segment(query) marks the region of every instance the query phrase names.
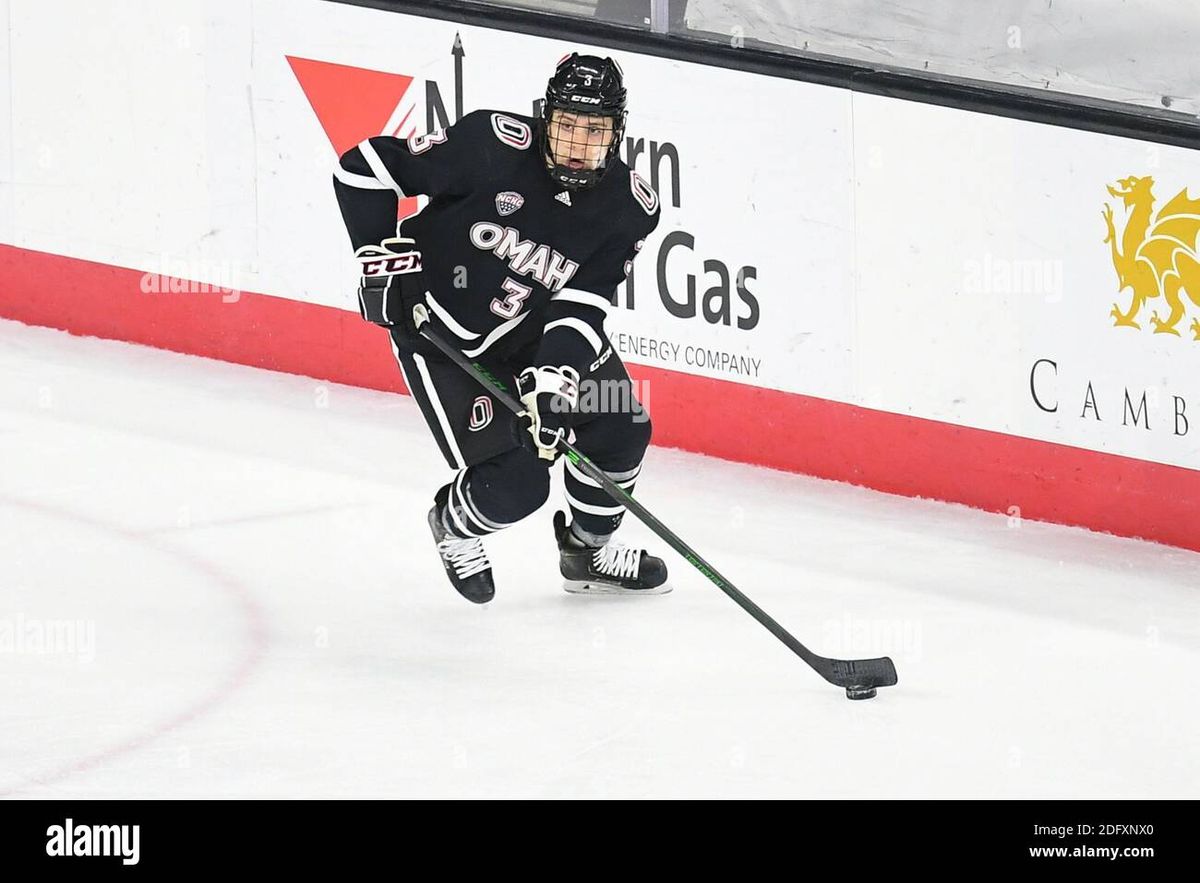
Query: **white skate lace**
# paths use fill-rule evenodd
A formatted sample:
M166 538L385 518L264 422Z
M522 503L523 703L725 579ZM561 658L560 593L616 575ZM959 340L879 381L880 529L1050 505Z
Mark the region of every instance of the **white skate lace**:
M621 578L637 578L639 571L642 551L640 548L628 547L621 543L611 540L608 544L597 549L593 556L593 565L596 570L601 573Z
M463 579L489 569L490 564L482 543L478 538L461 539L452 537L447 537L437 544L440 556L451 565L459 578Z

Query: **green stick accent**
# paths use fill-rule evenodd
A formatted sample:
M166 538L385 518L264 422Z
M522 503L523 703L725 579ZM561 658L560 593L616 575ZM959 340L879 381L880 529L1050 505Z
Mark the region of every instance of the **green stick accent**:
M711 581L720 588L724 588L725 583L718 577L706 566L694 556L685 553L685 559Z
M504 392L508 391L507 387L500 381L496 378L485 368L475 361L472 365L488 382L499 390Z

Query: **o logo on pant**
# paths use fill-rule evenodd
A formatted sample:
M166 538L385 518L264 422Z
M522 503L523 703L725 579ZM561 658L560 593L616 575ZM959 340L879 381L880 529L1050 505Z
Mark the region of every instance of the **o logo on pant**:
M489 425L493 417L493 406L490 397L486 396L479 396L473 402L470 416L469 427L469 431L479 431Z

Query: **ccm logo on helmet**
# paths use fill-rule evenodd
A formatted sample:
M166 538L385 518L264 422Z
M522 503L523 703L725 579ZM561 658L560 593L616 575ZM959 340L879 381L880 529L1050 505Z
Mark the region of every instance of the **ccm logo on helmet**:
M593 104L601 104L601 99L597 97L578 95L572 95L570 101L575 102Z

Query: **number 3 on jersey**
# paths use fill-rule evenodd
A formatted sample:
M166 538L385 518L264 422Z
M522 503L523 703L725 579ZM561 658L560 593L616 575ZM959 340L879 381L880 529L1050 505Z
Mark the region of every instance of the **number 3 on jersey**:
M507 294L503 301L497 298L491 300L490 308L492 312L506 319L512 319L520 312L524 302L532 294L532 287L522 285L511 278L506 278L501 287Z
M414 134L407 139L407 143L410 154L417 155L426 151L436 144L444 143L447 139L445 131L439 129L426 134Z

